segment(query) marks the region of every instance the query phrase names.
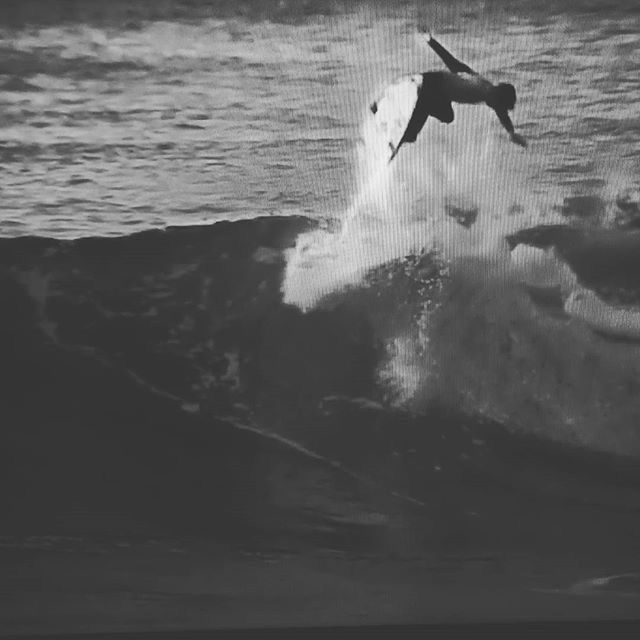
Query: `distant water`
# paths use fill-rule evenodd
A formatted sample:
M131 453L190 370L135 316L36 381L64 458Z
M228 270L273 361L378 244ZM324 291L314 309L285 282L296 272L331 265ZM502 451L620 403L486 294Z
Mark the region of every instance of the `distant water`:
M602 195L607 203L619 189L633 185L638 173L640 130L640 12L633 1L610 3L600 11L596 2L482 3L443 3L281 2L5 3L0 13L0 146L1 194L0 235L36 234L59 237L125 234L146 228L266 215L302 213L314 218L332 218L346 210L358 181L356 160L367 104L380 88L397 75L438 67L439 62L415 37L417 25L432 27L455 53L491 79L513 82L519 90L514 122L531 143L522 170L533 193L561 188L560 202L565 195Z

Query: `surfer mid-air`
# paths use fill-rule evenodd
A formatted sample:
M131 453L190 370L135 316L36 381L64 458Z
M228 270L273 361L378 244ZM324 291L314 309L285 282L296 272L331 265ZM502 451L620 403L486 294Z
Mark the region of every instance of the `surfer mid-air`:
M405 77L388 87L381 98L372 104L370 108L380 129L385 133L391 153L390 162L396 155L403 144L415 142L429 115L449 125L455 119L451 103L468 104L485 104L494 110L513 142L523 147L527 146L526 140L515 131L508 112L514 109L516 101L516 92L513 85L504 83L494 85L457 59L429 34L427 42L447 66L448 71L432 71Z

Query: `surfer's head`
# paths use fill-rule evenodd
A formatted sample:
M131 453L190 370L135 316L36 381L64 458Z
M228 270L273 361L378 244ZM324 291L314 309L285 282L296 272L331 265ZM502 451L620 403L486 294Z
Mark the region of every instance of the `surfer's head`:
M514 85L507 83L501 83L493 88L491 104L500 110L505 110L510 111L515 107L516 101L516 91Z

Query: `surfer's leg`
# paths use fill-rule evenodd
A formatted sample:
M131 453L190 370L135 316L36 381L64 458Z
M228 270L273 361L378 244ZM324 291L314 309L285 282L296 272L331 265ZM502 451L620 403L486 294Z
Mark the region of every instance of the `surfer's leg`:
M423 127L428 116L433 117L444 123L452 123L454 116L451 102L445 94L442 72L427 72L422 75L422 82L415 107L404 136L407 141L413 142Z
M419 133L424 126L429 115L428 112L416 118L412 117L408 127L396 148L390 143L389 145L392 152L389 162L393 160L397 154L401 146L406 143L414 143L416 140Z
M459 72L475 74L473 70L465 64L457 59L438 42L431 36L429 36L427 41L429 45L442 60L450 71L454 73L461 73Z
M414 143L430 115L444 123L451 123L454 119L454 114L451 103L443 93L442 78L439 72L428 72L423 75L423 80L414 109L405 131L397 147L390 146L392 151L391 162L404 143Z
M429 112L419 112L417 107L412 116L402 139L402 142L412 143L416 141L418 135L424 126L429 115L433 115Z
M437 98L431 101L429 105L429 114L443 123L448 124L452 123L454 119L454 114L451 102L449 100Z

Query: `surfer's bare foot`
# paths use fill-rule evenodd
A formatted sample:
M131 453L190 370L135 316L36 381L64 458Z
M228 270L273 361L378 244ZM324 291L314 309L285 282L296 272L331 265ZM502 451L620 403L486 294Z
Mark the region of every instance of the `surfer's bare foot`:
M511 133L511 140L516 144L524 148L527 148L528 144L525 138L517 133L513 133L512 135Z

